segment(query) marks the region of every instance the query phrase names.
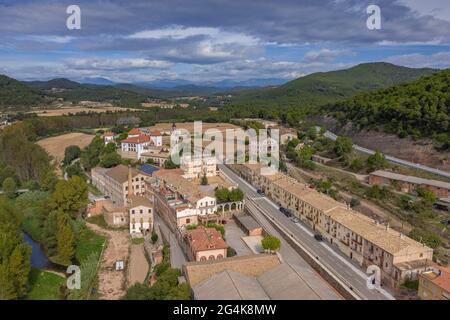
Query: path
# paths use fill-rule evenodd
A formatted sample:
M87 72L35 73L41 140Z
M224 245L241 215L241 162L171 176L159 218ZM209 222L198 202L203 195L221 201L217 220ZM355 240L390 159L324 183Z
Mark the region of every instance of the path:
M108 240L107 246L102 255L98 275L98 291L101 299L106 300L118 300L125 294L125 271L115 271L115 262L119 260L123 260L126 266L129 256L129 250L131 242L128 232L123 230L106 230L94 224L88 223L85 224L92 230L97 233L107 236Z
M127 286L129 287L137 283L144 283L148 273L149 269L149 265L147 260L145 256L144 248L143 244L135 244L131 246L130 261L128 269Z

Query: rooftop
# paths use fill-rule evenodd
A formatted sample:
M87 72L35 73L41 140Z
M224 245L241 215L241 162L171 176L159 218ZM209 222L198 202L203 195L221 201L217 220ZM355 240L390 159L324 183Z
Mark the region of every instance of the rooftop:
M130 137L122 141L122 143L134 143L138 144L148 142L150 141L150 137L146 135L140 135L136 137Z
M141 133L139 128L132 128L128 133L128 135L140 135Z
M124 183L124 182L128 181L128 167L124 165L121 164L111 169L107 170L105 174L120 183ZM143 174L145 173L139 171L134 168L131 168L132 179L133 178L139 174Z
M446 267L438 266L437 270L425 272L420 275L424 277L424 278L430 281L439 287L450 293L450 267Z
M402 181L415 184L423 185L427 185L445 189L450 190L450 183L447 183L442 181L427 179L411 176L404 175L391 172L389 171L380 170L370 173L370 175L396 180Z
M132 208L139 207L137 206L153 207L153 204L151 200L146 197L142 196L137 196L133 195L129 197L129 199L131 203L129 207Z
M220 249L225 249L228 247L221 235L221 233L214 228L197 227L196 229L186 231L187 238L193 251L195 252L211 250Z
M253 230L259 228L261 228L261 225L251 216L247 214L242 214L238 215L235 215L235 218L248 230Z

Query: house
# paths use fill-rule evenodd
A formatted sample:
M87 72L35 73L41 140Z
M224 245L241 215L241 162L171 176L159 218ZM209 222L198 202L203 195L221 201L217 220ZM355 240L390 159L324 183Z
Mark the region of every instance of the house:
M140 129L138 128L132 128L128 133L128 138L134 138L140 136L142 134Z
M115 206L122 207L126 205L128 192L128 167L121 165L116 166L116 167L109 169L98 167L93 168L91 171L91 180L93 185L103 194L110 199ZM145 195L147 191L145 181L150 178L150 176L141 171L140 171L130 167L132 178L131 188L134 195Z
M148 197L130 195L128 199L129 203L127 207L128 208L129 218L130 234L135 234L142 235L149 234L153 228L154 215L153 208L153 204Z
M450 198L450 183L443 182L437 180L425 179L412 176L408 176L391 172L390 171L378 170L370 173L369 178L369 184L374 185L395 185L400 191L408 193L412 193L416 192L419 187L427 188L428 190L432 191L437 198Z
M196 157L195 155L190 157L181 157L180 162L180 167L184 173L183 177L187 179L196 179L201 178L204 174L207 177L215 176L218 174L217 167L217 159L213 156L200 156Z
M207 228L200 226L195 229L186 231L185 238L189 248L189 258L194 261L199 261L216 260L223 259L227 257L227 250L228 246L223 239L220 232L213 228Z
M450 267L437 266L428 271L422 273L419 277L419 283L418 294L421 300L450 300Z
M140 135L129 137L121 142L121 148L122 152L129 152L136 153L137 159L140 159L142 154L146 151L145 149L151 144L151 140L149 136L140 134Z
M144 162L148 162L146 161L150 160L156 165L160 167L163 167L166 162L170 157L170 152L168 148L162 147L153 147L151 146L146 149L146 151L141 154L141 160Z
M162 147L163 143L162 140L162 135L160 131L156 130L152 131L150 131L149 135L151 140L151 144L154 146L158 147Z
M111 142L115 143L115 136L116 136L113 132L109 131L104 133L103 138L105 145L106 145Z
M190 224L196 224L203 221L207 221L211 218L217 219L217 206L216 199L213 192L201 191L200 186L188 180L183 177L184 172L180 169L175 169L171 170L161 169L153 174L153 180L147 183L154 192L155 198L155 205L156 209L171 227L173 230L185 227Z

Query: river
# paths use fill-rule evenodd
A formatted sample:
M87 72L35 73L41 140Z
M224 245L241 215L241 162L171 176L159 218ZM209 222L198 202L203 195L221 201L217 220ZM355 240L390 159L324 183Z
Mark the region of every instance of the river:
M24 240L30 245L32 249L31 260L31 267L33 268L40 269L44 269L48 267L49 267L50 263L41 245L37 242L32 239L28 234L24 233L23 234Z

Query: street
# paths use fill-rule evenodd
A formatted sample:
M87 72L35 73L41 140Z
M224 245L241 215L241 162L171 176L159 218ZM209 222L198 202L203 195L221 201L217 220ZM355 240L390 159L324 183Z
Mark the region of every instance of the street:
M253 214L261 224L265 227L267 231L275 236L280 237L278 232L272 233L274 229L269 222L268 217L274 221L286 234L290 235L332 272L338 278L352 288L355 293L362 299L371 300L377 300L394 299L391 294L382 289L376 290L371 290L367 288L366 283L367 276L363 270L348 258L341 253L336 249L323 242L319 242L314 239L312 230L300 223L294 223L280 212L278 207L266 197L261 197L251 185L231 170L223 165L219 165L220 170L234 182L238 184L241 189L249 199L247 203ZM281 253L286 260L291 259L295 256L305 264L307 264L292 247L282 240ZM284 245L290 247L283 250ZM314 283L318 283L317 279Z

